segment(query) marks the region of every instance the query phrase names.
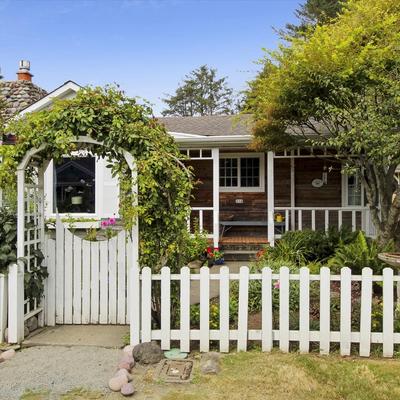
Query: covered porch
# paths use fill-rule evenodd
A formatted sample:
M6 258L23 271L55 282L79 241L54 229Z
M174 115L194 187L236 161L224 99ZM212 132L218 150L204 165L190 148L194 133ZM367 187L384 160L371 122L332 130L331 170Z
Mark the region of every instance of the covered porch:
M197 228L201 231L206 231L216 247L235 244L240 245L260 245L268 243L274 245L276 239L280 238L284 232L305 229L318 230L339 229L344 226L352 230L363 230L369 236L374 236L374 229L361 185L356 178L343 175L339 164L322 152L316 154L310 149L300 149L289 152L276 153L272 152L262 153L251 152L243 143L235 144L231 142L222 144L217 147L193 147L183 148L182 152L190 159L186 163L191 166L198 183L193 193L191 213L187 228L192 232Z

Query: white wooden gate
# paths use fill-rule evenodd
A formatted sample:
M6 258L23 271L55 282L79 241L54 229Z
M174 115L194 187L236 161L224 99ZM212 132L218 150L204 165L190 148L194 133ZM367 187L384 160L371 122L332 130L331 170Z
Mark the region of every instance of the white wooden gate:
M49 275L47 280L46 295L46 324L52 326L56 324L128 324L128 271L132 263L132 242L124 230L109 240L99 241L87 241L71 233L64 225L58 217L56 223L56 239L47 238L47 262Z

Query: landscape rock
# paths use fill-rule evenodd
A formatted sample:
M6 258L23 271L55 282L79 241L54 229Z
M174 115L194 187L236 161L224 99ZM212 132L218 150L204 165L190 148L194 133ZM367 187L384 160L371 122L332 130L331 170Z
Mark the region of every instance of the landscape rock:
M145 342L147 343L142 343L135 346L133 350L133 356L136 361L143 364L153 364L157 363L162 360L164 356L163 352L158 344L154 342Z
M33 316L27 320L26 324L29 330L29 332L32 332L38 328L38 320L36 316Z
M119 370L124 369L129 372L131 369L132 368L130 363L126 361L120 361L118 364L118 368Z
M110 379L108 384L110 389L113 391L117 392L120 391L123 386L128 383L128 379L126 376L122 375L117 375L119 376L114 376L114 377Z
M120 369L116 372L115 376L119 376L122 375L127 377L128 381L128 382L132 380L132 377L126 369Z
M127 354L132 355L133 350L134 346L132 345L128 345L123 348L123 352Z
M14 349L10 349L5 351L0 354L0 359L4 360L2 361L8 360L14 357L16 352L15 351Z
M29 328L26 326L24 326L24 337L26 338L30 333Z
M132 355L126 354L124 354L121 359L120 362L130 363L130 369L134 367L135 363L135 360Z
M121 394L125 396L129 396L133 395L135 391L132 383L126 383L128 384L124 384L121 389Z
M209 352L211 353L206 353L201 356L200 366L201 368L201 372L204 374L217 374L220 372L221 368L220 363L220 359L221 357L219 353L213 352Z
M4 341L7 342L8 340L8 329L7 327L4 331Z

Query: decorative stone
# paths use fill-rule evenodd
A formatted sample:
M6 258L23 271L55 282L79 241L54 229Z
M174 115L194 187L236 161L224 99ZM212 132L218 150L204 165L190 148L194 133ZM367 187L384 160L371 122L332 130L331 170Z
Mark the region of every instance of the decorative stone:
M123 348L123 352L128 354L131 355L132 355L133 350L134 346L132 345L128 345Z
M120 361L118 364L118 369L124 369L128 371L128 373L131 369L132 368L130 363L126 361Z
M128 382L132 380L132 377L126 369L120 369L116 372L115 377L118 376L126 376L128 380Z
M114 376L114 377L110 379L108 384L110 389L113 391L117 392L120 391L123 386L124 385L128 383L128 379L126 376L122 375L117 375L119 376Z
M15 351L14 349L9 349L11 350L7 350L0 354L0 359L5 360L3 361L8 360L14 357L16 352Z
M27 337L30 333L29 328L26 326L24 326L24 337Z
M135 391L132 383L127 383L123 385L121 389L121 394L125 396L129 396L133 395Z
M164 358L163 352L158 344L154 342L144 342L146 343L141 343L135 346L133 350L133 356L136 361L143 364L153 364L157 363Z
M173 348L173 349L164 352L164 356L168 359L186 359L188 354L180 351L181 350L177 348Z
M36 316L33 316L27 320L26 324L29 330L29 332L32 332L38 328L38 320Z
M124 354L121 359L120 362L125 362L130 364L130 369L134 367L135 363L135 360L132 355L126 354Z
M219 353L211 352L210 353L206 353L201 356L200 366L201 368L201 372L204 374L217 374L219 373L221 369L220 364L220 357L221 357Z
M3 98L6 104L6 108L5 113L6 117L12 116L16 112L20 111L24 108L33 103L44 97L48 93L33 83L28 81L19 80L15 81L5 81L1 80L0 83L0 97Z

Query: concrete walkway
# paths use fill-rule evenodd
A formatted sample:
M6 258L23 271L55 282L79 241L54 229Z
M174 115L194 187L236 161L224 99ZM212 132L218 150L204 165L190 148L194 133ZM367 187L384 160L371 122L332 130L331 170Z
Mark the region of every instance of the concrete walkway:
M124 346L123 340L123 336L129 333L129 325L57 325L59 326L45 328L40 332L24 341L22 346L94 346L108 348L120 348Z

